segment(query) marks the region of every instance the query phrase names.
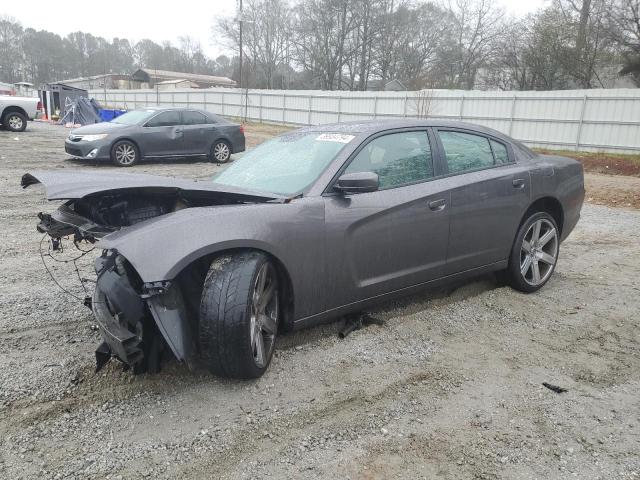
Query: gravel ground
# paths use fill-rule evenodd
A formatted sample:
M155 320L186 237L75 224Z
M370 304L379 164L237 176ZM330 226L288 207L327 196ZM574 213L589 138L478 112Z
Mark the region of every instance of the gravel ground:
M99 341L89 310L60 292L45 273L39 253L40 236L35 231L35 214L56 208L44 201L41 188L19 189L20 174L40 168L113 168L66 161L61 142L67 131L60 127L32 123L23 135L0 131L0 217L2 226L0 320L0 478L347 478L556 479L640 479L640 294L640 211L586 203L580 225L563 245L557 270L545 289L527 296L499 285L491 275L447 290L431 291L390 304L370 313L387 323L357 331L344 340L337 339L338 323L290 334L281 339L271 368L257 381L227 381L171 363L158 375L133 376L113 363L94 375L93 352ZM207 178L219 167L201 160L141 164L130 171ZM278 128L248 127L248 144L253 145L277 132ZM67 264L51 265L67 287L80 294ZM559 395L542 386L543 381L568 389Z

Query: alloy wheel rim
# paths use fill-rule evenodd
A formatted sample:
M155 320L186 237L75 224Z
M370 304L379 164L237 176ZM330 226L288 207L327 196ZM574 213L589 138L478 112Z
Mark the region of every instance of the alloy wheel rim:
M278 325L279 304L278 299L278 284L274 269L269 262L261 266L255 281L251 298L250 335L250 343L254 361L257 367L262 368L266 366L273 351Z
M221 143L216 144L214 148L214 157L219 161L225 161L228 159L230 152L229 153L229 148L226 144L221 142Z
M136 154L134 148L130 145L126 144L122 144L117 147L115 153L117 162L124 165L131 164L135 159Z
M529 285L536 286L540 285L548 279L552 272L557 260L558 250L558 236L557 231L553 224L547 219L539 219L529 227L522 241L520 256L520 271L523 278Z
M12 129L18 129L22 128L23 123L22 119L19 116L13 115L9 117L8 122Z

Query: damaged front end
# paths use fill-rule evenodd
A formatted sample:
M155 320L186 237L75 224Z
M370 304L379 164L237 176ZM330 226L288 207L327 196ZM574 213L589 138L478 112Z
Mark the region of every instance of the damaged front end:
M70 238L81 253L76 259L88 253L79 246L83 241L100 248L100 239L145 222L149 225L156 218L191 208L283 201L280 197L231 189L208 182L200 182L147 175L121 174L98 174L87 172L37 172L22 176L23 188L39 183L45 184L48 199L66 201L53 213L40 213L37 230L51 237L51 248L49 254L53 259L52 252L61 251L63 238ZM97 371L114 356L135 372L158 371L162 357L171 354L193 368L197 358L197 345L193 337L197 327L197 309L192 289L187 287L183 293L180 280L162 277L153 282L143 281L133 265L115 249L102 249L102 253L95 261L96 282L94 294L85 298L84 303L92 309L103 339L96 353ZM155 244L155 253L149 253L148 262L156 262L162 240L141 235L136 246L142 251L149 244ZM189 302L185 301L185 295L189 295Z
M111 358L115 357L128 366L132 366L136 374L146 371L153 373L158 372L167 343L177 359L185 362L192 369L196 358L196 348L190 324L186 316L187 311L179 285L166 282L143 283L133 268L124 257L115 251L105 250L95 261L97 281L91 304L103 341L96 351L96 371L100 370Z

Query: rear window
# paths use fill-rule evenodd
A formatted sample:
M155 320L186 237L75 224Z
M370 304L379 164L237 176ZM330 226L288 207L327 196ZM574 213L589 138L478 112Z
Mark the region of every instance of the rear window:
M183 123L185 125L198 125L210 123L207 119L202 113L194 111L185 111L182 113Z
M505 164L510 162L506 146L503 144L492 139L490 141L493 152L495 159L495 164Z
M440 131L439 134L445 153L448 168L450 173L456 173L494 166L494 159L488 138L483 136L455 131Z

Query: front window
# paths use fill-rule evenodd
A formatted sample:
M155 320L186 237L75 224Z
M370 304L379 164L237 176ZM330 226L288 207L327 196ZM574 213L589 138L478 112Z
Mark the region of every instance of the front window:
M180 112L172 110L160 113L147 122L146 127L167 127L176 126L181 123L180 118Z
M378 176L381 190L424 181L434 176L433 163L429 141L426 131L413 131L384 135L373 140L364 147L347 167L344 173L367 172L375 172Z
M281 195L290 195L302 192L312 184L345 146L355 136L336 133L304 132L294 132L267 141L247 153L212 179L216 183L251 190L275 193Z
M121 115L110 121L113 123L128 125L134 125L139 124L145 121L157 112L153 110L134 110L129 112L128 112Z

